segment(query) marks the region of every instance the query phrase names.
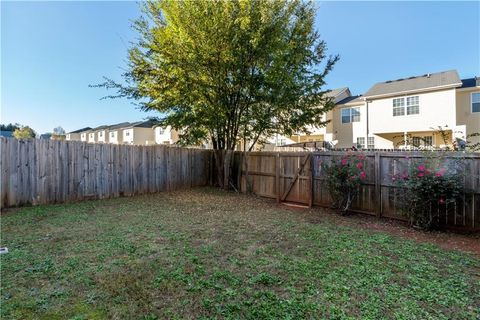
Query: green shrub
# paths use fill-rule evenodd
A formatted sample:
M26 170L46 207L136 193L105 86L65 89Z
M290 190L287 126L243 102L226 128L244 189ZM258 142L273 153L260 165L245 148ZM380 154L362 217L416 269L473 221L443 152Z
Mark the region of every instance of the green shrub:
M322 168L325 173L327 186L333 201L332 208L336 209L343 215L347 213L350 208L352 203L357 195L362 181L366 179L366 174L364 170L365 164L365 158L363 154L359 152L348 151L346 154L339 159L333 159L330 164L322 163Z
M428 157L416 160L407 158L407 168L403 173L394 175L392 179L399 188L397 190L397 202L402 213L408 218L411 225L418 228L425 229L435 229L439 227L439 216L445 209L445 207L458 201L464 193L462 172L461 168L462 164L457 158L450 161L438 157L435 159Z

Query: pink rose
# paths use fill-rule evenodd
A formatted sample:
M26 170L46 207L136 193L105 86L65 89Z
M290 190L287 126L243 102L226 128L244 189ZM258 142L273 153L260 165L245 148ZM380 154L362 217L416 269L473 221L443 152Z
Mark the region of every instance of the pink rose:
M424 175L424 173L423 172L419 172L418 175L418 177L423 177Z
M347 163L347 159L342 159L341 162L342 165L346 165Z
M363 170L360 174L360 179L363 180L366 178L366 175L364 171Z
M425 166L423 165L419 165L418 168L419 171L424 171L425 170Z
M363 167L363 165L360 161L357 165L358 170L359 169L362 169Z

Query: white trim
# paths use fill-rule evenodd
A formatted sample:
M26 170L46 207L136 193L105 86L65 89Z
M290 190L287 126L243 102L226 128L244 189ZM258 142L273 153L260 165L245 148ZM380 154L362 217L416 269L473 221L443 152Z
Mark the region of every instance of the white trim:
M368 96L364 97L368 99L372 99L385 98L400 95L408 95L416 93L432 91L436 91L444 89L448 89L452 88L452 89L462 85L462 82L454 84L441 86L431 87L420 89L416 89L404 91L395 92L383 94Z
M361 112L360 107L356 107L352 106L353 107L349 107L345 106L347 107L341 107L340 110L340 121L341 125L345 125L354 123L355 122L361 122ZM358 109L359 117L360 117L359 121L352 121L353 116L351 110L350 113L350 122L343 122L343 120L342 111L345 109Z
M479 90L480 88L480 86L476 86L472 87L458 88L455 90L461 92L476 90Z
M473 114L478 114L476 113L480 114L480 110L479 112L473 112L473 94L477 93L480 94L480 91L474 91L476 92L471 92L470 95L470 113ZM479 102L480 104L480 101Z

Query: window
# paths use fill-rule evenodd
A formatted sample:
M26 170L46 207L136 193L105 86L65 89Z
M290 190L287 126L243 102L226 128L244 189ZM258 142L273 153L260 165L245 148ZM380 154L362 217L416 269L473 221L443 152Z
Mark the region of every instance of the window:
M475 92L471 94L471 101L472 109L472 113L476 113L480 112L480 92Z
M421 138L416 136L412 138L412 142L414 147L419 147L421 144Z
M360 148L365 148L365 138L363 137L357 137L357 147Z
M424 137L423 138L425 147L426 146L432 146L433 144L433 137L431 136L426 136Z
M360 110L357 106L357 108L343 108L341 111L341 119L342 123L360 122Z
M279 139L277 142L277 146L282 146L286 144L286 139Z
M419 114L419 96L414 96L410 97L407 97L407 115L415 114Z
M103 135L103 131L99 133L99 136L102 137Z
M130 131L125 131L125 136L129 136L130 135Z
M160 127L159 126L158 131L160 135L164 134L164 129Z
M432 146L433 142L433 137L431 136L423 136L425 137L414 136L412 139L412 143L414 147L419 147Z
M110 137L115 137L115 133L113 132L111 132L110 135Z
M404 105L405 107L405 102L404 98L395 98L397 99L393 99L393 116L401 116L405 115L405 110Z
M373 137L368 137L367 140L367 148L370 149L374 149L375 147L375 138Z

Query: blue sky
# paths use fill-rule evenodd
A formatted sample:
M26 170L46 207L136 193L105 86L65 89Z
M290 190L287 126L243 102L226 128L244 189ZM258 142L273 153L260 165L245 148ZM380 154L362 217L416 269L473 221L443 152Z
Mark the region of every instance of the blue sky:
M131 20L139 16L138 4L134 2L1 2L1 123L16 122L30 126L40 133L47 132L60 125L69 131L88 126L140 120L149 115L138 110L127 100L99 100L107 92L102 89L88 88L89 84L99 83L106 76L119 80L125 61L128 43L135 39L135 34L130 28ZM361 94L376 82L456 68L463 79L480 74L480 2L320 2L316 25L332 54L338 53L342 58L327 79L329 88L348 86L354 94Z

